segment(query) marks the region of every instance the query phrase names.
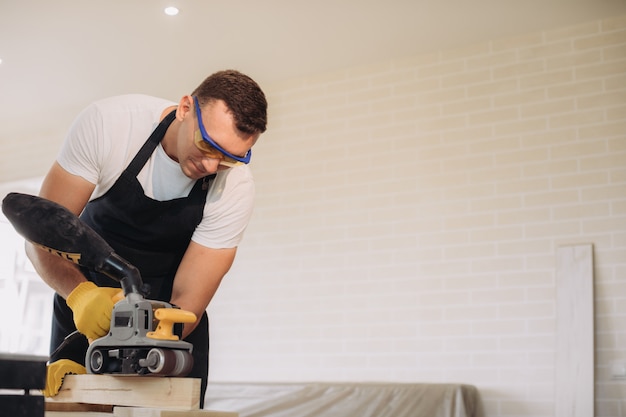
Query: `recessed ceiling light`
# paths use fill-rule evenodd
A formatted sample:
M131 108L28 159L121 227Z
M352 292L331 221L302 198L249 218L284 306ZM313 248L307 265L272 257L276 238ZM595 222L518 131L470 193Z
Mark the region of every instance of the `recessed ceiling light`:
M175 7L171 6L170 7L166 7L164 10L165 14L169 15L170 16L174 16L178 14L179 13L179 9Z

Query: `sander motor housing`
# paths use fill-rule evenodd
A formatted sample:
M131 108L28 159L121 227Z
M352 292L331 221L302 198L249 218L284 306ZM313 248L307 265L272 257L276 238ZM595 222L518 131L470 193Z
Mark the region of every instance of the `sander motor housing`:
M189 322L195 321L195 315L165 302L145 299L139 294L131 293L116 303L112 312L110 329L108 334L92 342L87 351L85 360L87 372L97 374L106 374L184 376L188 374L193 366L192 344L181 340L173 332L174 323Z

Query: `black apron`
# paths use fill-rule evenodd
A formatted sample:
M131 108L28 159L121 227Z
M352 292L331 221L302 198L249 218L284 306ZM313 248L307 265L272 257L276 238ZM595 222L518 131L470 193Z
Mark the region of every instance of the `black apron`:
M157 201L146 196L137 176L160 142L175 116L175 110L165 117L112 187L102 196L87 204L80 218L106 240L116 253L139 269L143 281L151 287L147 298L170 302L174 277L196 227L202 219L207 192L214 175L198 180L187 197L164 201ZM185 339L194 345L193 351L194 367L189 376L202 379L200 404L203 405L208 375L208 360L209 346L208 319L205 311L195 330ZM63 298L55 293L53 322L51 337L51 353L59 346L65 337L76 330L71 311ZM85 337L78 337L52 357L51 361L66 358L84 365L88 344ZM104 275L92 271L82 270L87 278L99 286L120 287L119 283Z

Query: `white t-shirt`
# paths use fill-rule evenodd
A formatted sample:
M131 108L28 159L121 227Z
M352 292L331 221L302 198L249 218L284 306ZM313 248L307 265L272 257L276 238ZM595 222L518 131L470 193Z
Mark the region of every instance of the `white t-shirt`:
M100 100L88 106L76 118L65 140L57 159L58 163L71 174L77 175L96 185L91 200L102 196L109 190L134 157L156 127L163 112L167 107L178 104L167 100L144 95L132 94ZM194 242L210 248L233 248L239 244L252 213L255 189L252 174L247 164L219 171L207 195L203 218L191 237ZM196 182L185 176L178 163L167 156L160 143L137 177L144 190L146 196L161 201L187 196Z

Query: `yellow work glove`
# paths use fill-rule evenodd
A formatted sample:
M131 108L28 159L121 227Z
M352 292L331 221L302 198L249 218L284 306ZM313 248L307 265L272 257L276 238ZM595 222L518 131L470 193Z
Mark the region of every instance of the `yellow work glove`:
M88 281L80 284L70 293L66 300L67 305L71 308L73 312L75 325L78 331L90 339L97 339L107 334L110 327L111 315L114 304L121 291L119 288L103 287L98 287L93 282Z
M48 365L46 369L47 372L46 377L46 383L42 394L46 397L51 397L57 395L62 385L64 377L69 374L86 374L86 368L83 366L75 362L68 359L61 359Z

